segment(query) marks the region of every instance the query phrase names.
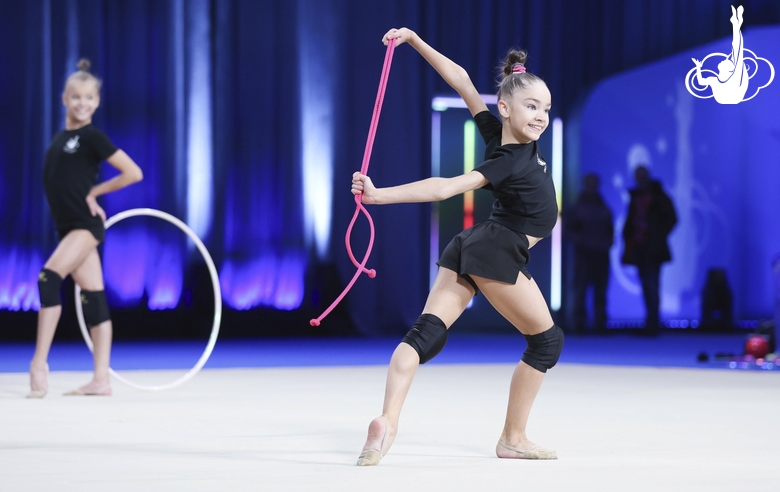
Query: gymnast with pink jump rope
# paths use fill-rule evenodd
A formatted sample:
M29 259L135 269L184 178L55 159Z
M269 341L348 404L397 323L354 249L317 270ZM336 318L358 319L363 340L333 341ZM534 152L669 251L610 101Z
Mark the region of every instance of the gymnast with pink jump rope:
M353 174L351 192L365 205L440 201L481 187L491 192L496 199L489 219L458 234L446 247L437 263L439 270L420 317L395 350L389 364L382 414L370 422L367 439L357 463L361 466L377 465L390 448L398 432L401 409L419 365L432 359L445 347L448 330L464 311L472 298L481 291L496 310L525 336L527 347L511 379L506 419L495 450L498 458L557 459L556 452L531 442L525 431L529 414L546 372L556 364L563 346L564 332L555 325L544 297L526 267L530 257L529 251L540 239L550 235L559 215L551 174L536 142L548 126L552 95L543 80L525 70L526 52L510 50L503 65L497 103L500 118L492 115L464 69L428 45L413 31L403 28L388 31L381 40L390 48L407 43L417 50L465 101L486 144L485 161L472 171L455 177L434 177L393 187L377 188L363 170Z

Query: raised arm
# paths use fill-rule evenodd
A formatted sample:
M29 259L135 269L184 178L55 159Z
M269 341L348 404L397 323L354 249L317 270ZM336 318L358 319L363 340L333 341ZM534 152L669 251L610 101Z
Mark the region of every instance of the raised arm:
M96 201L97 197L123 188L137 182L143 180L143 174L140 168L122 149L118 150L107 159L107 162L120 171L120 174L93 187L86 199L92 215L100 215L105 222L106 219L105 213Z
M465 192L481 188L487 184L488 180L479 172L474 171L450 178L433 177L393 187L381 188L376 188L369 177L358 172L353 174L352 191L353 195L362 195L361 200L363 204L379 204L412 203L440 201Z
M406 42L418 51L452 88L456 90L465 102L470 111L472 116L488 109L472 82L467 72L461 67L431 47L413 31L407 28L389 30L383 37L383 42L386 46L391 38L396 40L396 46Z

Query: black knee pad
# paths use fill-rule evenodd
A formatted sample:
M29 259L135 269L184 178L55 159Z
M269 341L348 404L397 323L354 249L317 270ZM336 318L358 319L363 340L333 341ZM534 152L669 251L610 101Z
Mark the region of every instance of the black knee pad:
M423 364L434 358L444 347L448 338L448 331L443 321L433 314L422 314L412 328L405 336L402 341L413 347L420 357L420 363Z
M553 327L541 333L534 335L524 335L527 342L527 347L523 355L522 360L530 366L544 373L555 365L558 360L563 347L564 339L563 330L555 324Z
M62 277L57 273L51 270L44 268L39 272L38 283L40 303L42 308L48 307L52 307L61 305L61 285L63 281Z
M93 327L103 322L110 320L110 316L105 292L104 290L98 291L90 291L82 290L80 295L83 311L85 321L88 327Z

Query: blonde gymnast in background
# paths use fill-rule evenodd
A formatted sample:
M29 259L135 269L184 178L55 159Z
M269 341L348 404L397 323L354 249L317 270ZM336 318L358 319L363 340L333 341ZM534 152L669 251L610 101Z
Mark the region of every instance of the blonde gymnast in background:
M48 356L62 311L60 287L64 277L70 274L82 290L81 299L84 315L94 346L94 376L91 382L65 395L111 395L109 364L112 336L112 325L106 300L101 263L97 247L104 240L106 215L96 198L142 180L143 174L138 165L123 151L117 148L103 132L92 125L92 117L100 103L100 80L90 73L88 60L80 60L79 69L67 79L62 97L63 104L66 108L65 129L54 136L45 157L43 180L46 196L59 237L59 243L39 274L38 282L41 306L38 316L36 347L30 366L31 391L27 398L43 398L48 392ZM96 185L100 162L104 160L119 170L120 175Z

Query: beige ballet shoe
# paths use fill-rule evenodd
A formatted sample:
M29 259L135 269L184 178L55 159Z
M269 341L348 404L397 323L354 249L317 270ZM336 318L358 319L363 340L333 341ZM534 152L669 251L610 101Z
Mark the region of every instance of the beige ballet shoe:
M64 393L65 396L112 396L112 391L111 387L107 385L96 389L91 389L86 387L83 387Z
M42 381L40 377L36 377L31 370L30 375L30 380L31 390L25 398L36 399L44 398L48 391L48 378L49 368L47 363L44 371ZM40 389L32 389L37 386Z
M369 448L362 451L358 459L357 464L359 466L373 466L378 465L384 455L388 451L385 448L388 438L389 425L384 417L381 416L374 419L369 426L369 435L373 434L371 430L376 431L376 425L384 424L383 436L378 449ZM369 444L367 439L366 447Z
M502 447L517 454L517 456L508 458L539 460L553 460L557 459L557 455L555 451L543 447L539 445L536 445L526 450L522 450L513 446L511 446L499 440L498 446Z

